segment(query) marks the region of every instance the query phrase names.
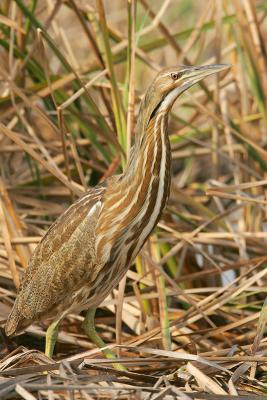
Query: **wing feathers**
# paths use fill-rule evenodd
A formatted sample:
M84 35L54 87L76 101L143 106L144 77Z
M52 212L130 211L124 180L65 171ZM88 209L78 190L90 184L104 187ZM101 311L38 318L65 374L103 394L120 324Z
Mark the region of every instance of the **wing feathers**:
M34 320L40 318L43 314L48 313L59 304L71 298L73 294L81 285L84 279L89 279L90 275L90 265L95 254L94 243L95 227L101 206L101 200L105 192L105 187L98 187L93 189L67 209L52 225L34 251L27 270L24 276L16 301L5 326L6 334L10 335L27 326Z

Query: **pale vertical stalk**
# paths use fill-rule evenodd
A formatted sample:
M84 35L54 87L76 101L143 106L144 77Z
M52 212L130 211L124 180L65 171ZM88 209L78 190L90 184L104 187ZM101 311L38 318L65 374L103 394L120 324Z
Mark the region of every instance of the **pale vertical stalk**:
M166 292L165 279L163 275L157 272L156 277L156 281L157 289L159 297L158 303L159 305L160 321L162 336L162 342L164 350L171 350L171 337L169 323L168 308ZM153 244L151 247L152 251L152 255L155 262L160 262L160 246L157 244ZM156 233L153 237L153 243L157 238Z
M143 263L141 256L137 256L135 262L136 268L139 276L142 277L144 276L144 272ZM149 300L145 299L142 299L142 303L144 311L146 315L146 316L151 314L151 309L150 305ZM145 285L142 283L139 284L140 289L141 291L144 287L145 289Z
M106 16L103 1L101 0L97 0L97 9L99 17L99 22L102 33L106 58L106 62L109 74L111 85L112 106L113 106L115 122L119 141L124 151L126 147L126 123L124 114L121 102L120 94L119 92L115 74L113 61L113 57L110 46L109 39L109 33L107 25ZM122 164L125 165L125 160L122 158Z
M135 41L136 19L136 0L128 0L128 9L129 15L128 22L129 20L128 27L129 41L128 64L128 79L129 85L128 96L127 119L127 159L129 159L131 144L131 135L133 131L134 127L134 116L135 94L135 54L136 48Z
M216 47L215 45L216 56L216 63L220 62L221 55L220 51L221 47L221 26L222 6L222 2L217 2L215 9L215 21L216 21L215 25L216 29L215 39ZM213 122L212 127L212 142L215 149L217 150L219 145L219 129L216 123ZM214 106L214 112L216 112L218 108L219 100L219 77L217 74L215 77ZM219 169L219 162L218 155L215 150L212 154L212 159L214 168L213 169L213 178L217 178Z
M122 343L122 320L123 304L123 300L125 289L127 277L127 275L125 275L122 279L119 284L117 300L116 313L116 343L119 345L123 344ZM118 357L122 356L121 355L121 349L119 348L118 347L117 352Z

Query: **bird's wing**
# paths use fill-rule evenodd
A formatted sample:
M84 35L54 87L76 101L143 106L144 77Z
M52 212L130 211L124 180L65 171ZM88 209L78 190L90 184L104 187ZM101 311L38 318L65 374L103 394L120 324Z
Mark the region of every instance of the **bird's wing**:
M67 245L72 236L84 220L86 216L90 215L93 216L94 212L97 211L96 205L101 205L101 202L106 189L106 186L100 186L92 189L70 206L50 227L36 248L32 256L23 280L20 291L24 289L34 277L41 264L46 264L59 252L62 247ZM92 227L93 219L90 228Z
M106 184L95 188L89 191L66 210L51 226L36 248L32 256L21 284L19 292L12 311L8 319L6 326L6 330L7 334L12 334L19 329L18 325L25 326L50 310L56 305L61 303L66 296L70 296L75 287L79 286L90 266L94 252L94 241L95 227L106 189ZM29 321L29 323L23 323L23 319ZM84 268L88 265L88 269Z

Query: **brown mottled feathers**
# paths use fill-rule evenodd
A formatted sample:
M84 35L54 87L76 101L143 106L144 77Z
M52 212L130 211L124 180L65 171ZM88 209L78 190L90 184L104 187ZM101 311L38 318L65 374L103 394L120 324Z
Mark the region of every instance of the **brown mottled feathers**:
M63 304L63 311L67 302L71 302L73 294L83 285L85 279L89 279L88 275L93 272L89 270L95 258L94 241L95 227L101 205L101 201L106 190L105 184L91 190L78 200L63 213L51 226L41 241L36 248L32 256L20 288L15 304L6 324L5 329L8 336L28 326L32 321L37 320L44 314L50 314L54 315L57 310L58 305Z

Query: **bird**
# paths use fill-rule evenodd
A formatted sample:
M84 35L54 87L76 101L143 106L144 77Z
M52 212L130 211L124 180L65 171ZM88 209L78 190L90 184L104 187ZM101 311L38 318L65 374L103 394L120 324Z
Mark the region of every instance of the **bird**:
M85 332L93 343L100 348L105 347L105 343L96 331L94 322L95 310L124 276L158 222L169 197L171 177L171 151L168 133L168 116L175 101L185 91L204 78L228 68L229 64L215 64L200 66L177 66L161 70L155 77L142 99L137 120L135 141L127 164L122 174L113 176L88 191L71 205L50 227L34 251L29 262L12 309L5 325L6 336L12 336L24 330L34 322L42 320L52 321L47 329L45 354L52 358L57 337L60 321L69 313L87 310L83 324ZM107 358L115 358L113 352L106 348L102 350ZM113 365L119 369L124 369L119 364Z

